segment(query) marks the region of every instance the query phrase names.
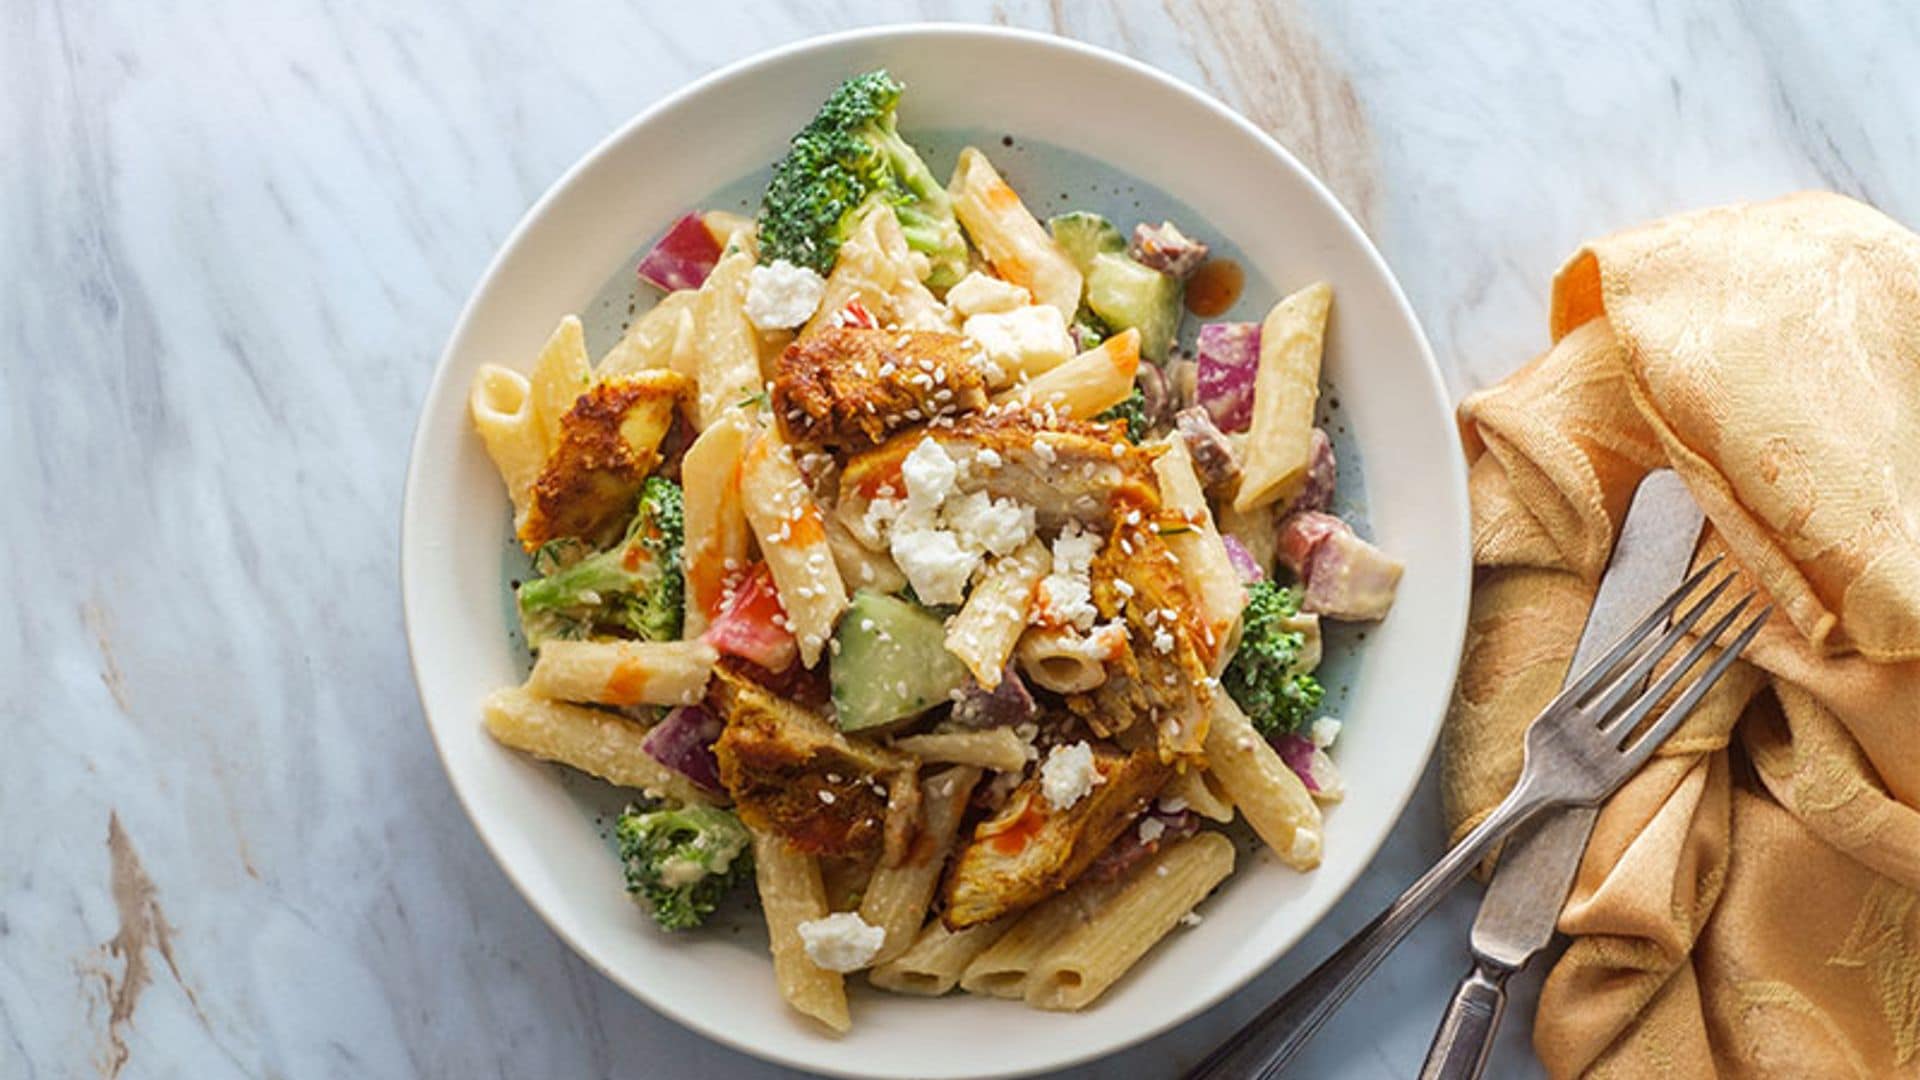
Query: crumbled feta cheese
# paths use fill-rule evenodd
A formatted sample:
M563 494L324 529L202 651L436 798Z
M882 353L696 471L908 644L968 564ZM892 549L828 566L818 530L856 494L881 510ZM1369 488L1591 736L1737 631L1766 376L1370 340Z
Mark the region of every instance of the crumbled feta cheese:
M1297 828L1291 842L1290 855L1295 865L1309 865L1318 862L1322 849L1322 840L1319 831L1309 828Z
M1055 746L1041 766L1041 786L1046 801L1055 811L1068 809L1089 793L1094 786L1105 781L1095 767L1092 748L1083 740L1069 746Z
M748 318L757 329L766 330L793 328L805 323L817 309L824 295L825 279L811 269L795 265L785 260L777 260L768 265L756 265L749 271L744 306Z
M1311 726L1310 739L1317 748L1324 749L1333 745L1342 730L1342 722L1335 718L1324 716L1315 720Z
M965 587L982 560L981 551L964 547L953 533L936 528L896 528L892 532L890 549L895 561L921 601L930 604L958 604L963 601Z
M907 502L912 507L930 512L936 511L952 492L958 477L958 465L936 439L924 438L902 461L902 474L907 490Z
M1031 293L1024 287L976 271L969 274L950 288L946 296L946 305L964 318L980 314L1005 312L1033 304Z
M963 333L978 343L994 364L1033 375L1057 367L1075 354L1064 317L1059 310L1049 305L1032 305L1004 312L978 314L966 319L963 325Z
M1184 926L1191 928L1200 925L1203 921L1202 917L1197 912L1189 911L1181 916L1179 923Z
M978 464L988 469L999 469L1003 464L1003 458L998 452L990 448L980 448L976 454L975 459Z
M1166 828L1164 823L1156 817L1148 816L1141 819L1138 828L1138 834L1140 841L1144 844L1153 844L1164 834Z
M1033 507L1020 504L1011 499L995 499L984 492L976 492L951 498L943 509L943 519L960 537L963 544L979 547L998 555L1007 555L1031 538L1035 529L1035 511Z
M818 919L803 921L796 925L807 956L816 966L829 971L844 973L856 971L870 964L886 940L884 929L867 923L855 912L840 912Z
M1056 538L1052 547L1052 569L1041 586L1045 607L1059 618L1080 629L1089 629L1098 615L1091 601L1091 563L1099 548L1100 538L1096 534L1084 532L1075 524L1069 523Z
M1077 524L1069 523L1056 538L1052 548L1054 573L1080 575L1088 572L1100 546L1101 539L1098 534L1083 531Z

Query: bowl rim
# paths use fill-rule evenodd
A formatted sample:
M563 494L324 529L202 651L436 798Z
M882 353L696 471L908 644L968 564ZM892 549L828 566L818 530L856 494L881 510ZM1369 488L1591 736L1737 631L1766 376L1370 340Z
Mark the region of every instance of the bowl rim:
M1014 41L1054 49L1119 68L1220 117L1295 174L1333 210L1336 221L1387 286L1387 294L1412 331L1423 377L1421 387L1402 386L1401 393L1424 392L1433 408L1449 416L1454 410L1426 332L1392 269L1350 211L1324 182L1276 139L1216 97L1150 65L1110 49L1055 34L1023 28L945 21L921 21L877 25L807 37L745 56L696 78L630 116L567 168L521 216L474 283L437 358L415 422L401 496L399 572L404 633L416 696L441 766L466 817L497 866L550 931L604 977L649 1008L702 1037L764 1061L826 1075L862 1078L880 1074L808 1059L756 1043L706 1019L674 1000L622 976L552 916L500 850L472 804L475 797L450 761L425 693L416 638L415 597L408 583L418 572L410 565L417 490L423 479L429 407L443 397L455 353L488 283L496 277L561 194L633 134L685 102L767 66L853 44L925 37L948 37ZM1205 1014L1284 958L1351 890L1373 862L1393 829L1389 826L1372 839L1348 879L1304 915L1299 936L1242 980L1220 986L1137 1028L1124 1039L1106 1045L1068 1049L1049 1060L985 1075L1013 1077L1072 1067L1132 1048ZM1457 581L1430 584L1452 589L1453 625L1436 628L1447 648L1447 685L1455 683L1467 628L1471 577L1470 505L1464 456L1455 454L1445 463L1446 481L1461 515L1451 540L1464 570ZM1397 792L1375 790L1397 824L1430 764L1443 725L1444 703L1438 703L1419 755L1420 766Z

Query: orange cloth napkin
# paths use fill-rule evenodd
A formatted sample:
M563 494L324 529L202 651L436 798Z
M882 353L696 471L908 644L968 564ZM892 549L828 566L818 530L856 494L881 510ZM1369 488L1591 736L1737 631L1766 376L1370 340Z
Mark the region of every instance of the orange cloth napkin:
M1549 352L1459 408L1471 474L1477 578L1463 668L1444 738L1443 786L1456 839L1506 793L1520 768L1522 728L1558 688L1636 481L1651 469L1670 465L1684 478L1710 518L1698 559L1721 553L1779 609L1745 658L1652 762L1605 805L1558 926L1573 942L1546 980L1533 1042L1552 1076L1920 1077L1920 238L1870 207L1823 192L1681 215L1599 240L1578 252L1555 278Z

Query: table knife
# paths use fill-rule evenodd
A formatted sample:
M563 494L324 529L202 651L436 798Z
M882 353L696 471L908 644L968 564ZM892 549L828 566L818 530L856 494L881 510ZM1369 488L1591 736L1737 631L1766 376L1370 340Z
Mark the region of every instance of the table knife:
M1424 1080L1473 1080L1481 1075L1504 1009L1506 981L1551 941L1559 912L1570 889L1599 810L1577 807L1561 810L1508 841L1473 925L1470 944L1475 966L1461 982L1436 1033L1420 1077ZM1569 678L1583 671L1680 582L1688 571L1705 515L1675 472L1660 469L1646 477L1636 492L1569 667Z

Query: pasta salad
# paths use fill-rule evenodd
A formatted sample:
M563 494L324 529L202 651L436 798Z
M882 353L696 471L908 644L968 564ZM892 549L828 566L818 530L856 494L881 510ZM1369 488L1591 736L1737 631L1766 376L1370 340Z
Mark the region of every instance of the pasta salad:
M1303 872L1320 863L1323 805L1342 797L1318 681L1321 620L1384 617L1402 569L1331 512L1337 462L1315 415L1331 289L1319 282L1285 297L1258 323L1205 322L1182 350L1182 325L1211 263L1207 245L1169 222L1123 230L1093 212L1037 219L979 148L964 149L944 186L895 124L902 86L878 70L846 80L786 149L754 216L690 212L643 254L638 274L662 295L596 362L576 316L565 317L527 371L487 365L474 378L469 413L505 484L532 573L515 593L532 672L486 700L485 725L498 742L635 791L613 831L627 890L662 929L690 931L751 880L767 923L779 990L794 1008L835 1031L848 1029L847 975L900 994L939 995L958 989L1064 1011L1091 1005L1231 873L1236 849L1221 829L1241 817L1276 858Z

